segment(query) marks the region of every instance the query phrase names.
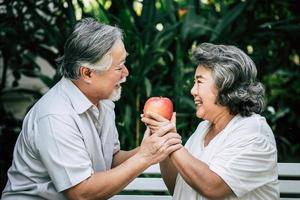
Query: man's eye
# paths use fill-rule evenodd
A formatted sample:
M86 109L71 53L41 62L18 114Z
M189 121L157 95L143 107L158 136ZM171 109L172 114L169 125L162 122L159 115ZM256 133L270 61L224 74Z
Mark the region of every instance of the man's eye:
M194 83L198 83L198 84L202 83L202 80L201 82L198 78L197 80L194 80Z
M125 64L125 62L123 62L120 64L119 65L116 69L118 71L124 70L123 69L123 68Z

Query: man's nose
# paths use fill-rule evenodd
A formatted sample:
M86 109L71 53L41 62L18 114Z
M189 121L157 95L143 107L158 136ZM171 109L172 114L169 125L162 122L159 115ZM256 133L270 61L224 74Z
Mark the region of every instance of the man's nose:
M126 77L129 75L129 71L127 67L124 65L123 72L123 76Z

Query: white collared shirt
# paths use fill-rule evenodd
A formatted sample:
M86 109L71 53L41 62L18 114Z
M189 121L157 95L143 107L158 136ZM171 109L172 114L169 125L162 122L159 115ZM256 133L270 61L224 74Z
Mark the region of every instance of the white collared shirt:
M266 122L265 118L257 114L247 117L243 117L236 115L225 128L225 129L212 139L207 146L204 146L204 138L210 126L209 121L204 121L200 123L195 132L189 139L185 146L190 153L198 159L206 163L212 171L219 175L226 183L230 187L234 194L223 200L274 200L279 199L279 191L277 161L277 152L275 140L272 131ZM187 184L182 177L178 174L176 182L173 199L176 200L208 200L203 196Z
M117 152L120 148L120 144L118 138L118 133L115 124L115 120L114 103L109 100L100 101L98 108L90 102L84 94L68 79L63 78L40 99L27 114L24 120L22 129L15 146L12 165L8 171L8 181L2 195L2 200L13 199L66 199L61 192L81 182L91 176L94 172L107 170L111 168L113 154Z

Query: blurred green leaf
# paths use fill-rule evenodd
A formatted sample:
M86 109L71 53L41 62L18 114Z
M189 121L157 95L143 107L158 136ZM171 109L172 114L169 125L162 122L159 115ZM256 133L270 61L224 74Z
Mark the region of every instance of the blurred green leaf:
M219 21L216 27L215 28L213 33L210 39L210 42L214 42L218 37L220 37L222 32L236 20L240 17L241 13L246 9L247 3L245 2L240 2L233 8L227 11L221 19L219 19Z
M143 80L145 81L146 95L148 97L150 97L152 89L152 86L150 81L147 77Z

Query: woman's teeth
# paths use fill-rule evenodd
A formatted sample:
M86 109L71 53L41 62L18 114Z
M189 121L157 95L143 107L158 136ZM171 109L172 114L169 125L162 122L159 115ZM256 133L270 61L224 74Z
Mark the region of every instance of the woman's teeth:
M197 106L202 105L203 102L201 101L195 101L195 105Z

